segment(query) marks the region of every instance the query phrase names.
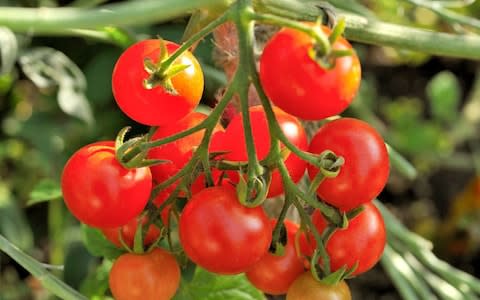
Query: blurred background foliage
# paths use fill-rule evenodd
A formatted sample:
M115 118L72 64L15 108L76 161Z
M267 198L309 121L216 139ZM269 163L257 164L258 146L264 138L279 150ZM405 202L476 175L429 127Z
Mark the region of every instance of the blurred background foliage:
M94 246L106 242L94 233L86 234L65 208L61 198L59 180L64 163L73 152L84 145L98 140L113 139L120 128L133 124L133 134L144 132L146 128L126 118L115 105L110 87L111 73L115 62L122 51L120 46L78 37L44 37L31 34L14 34L4 27L0 29L0 233L38 260L52 265L52 271L72 286L91 298L103 295L107 289L107 276L111 261L94 258L95 249L88 251L82 241L87 237ZM435 242L435 252L442 258L476 276L480 276L480 133L480 75L478 62L429 56L423 53L355 44L363 65L363 79L360 93L352 106L346 113L366 120L376 127L390 144L412 162L420 173L416 180L409 180L393 172L388 185L380 199L396 208L394 212L412 229ZM451 25L429 9L415 5L414 1L358 0L378 18L389 22L443 31L468 31L468 28ZM51 297L35 279L5 255L0 253L0 300L45 299ZM111 29L126 46L133 40L156 36L180 42L187 19L179 19L168 23L148 26ZM207 37L197 48L196 55L202 64L206 77L206 92L201 102L208 106L214 105L216 92L226 79L212 58L213 40ZM392 287L379 273L378 268L353 281L354 299L399 299ZM83 1L28 0L18 1L0 0L0 6L66 6ZM480 14L480 0L471 5L454 9L460 13L478 18ZM64 265L63 271L54 267Z

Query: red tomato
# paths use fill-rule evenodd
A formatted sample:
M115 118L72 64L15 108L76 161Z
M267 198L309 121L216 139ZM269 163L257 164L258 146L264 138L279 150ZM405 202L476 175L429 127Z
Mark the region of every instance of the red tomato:
M114 68L112 76L112 88L114 97L121 110L130 118L140 123L153 126L165 125L179 120L192 111L198 104L203 92L204 79L199 63L191 53L186 51L177 59L173 66L180 64L190 66L170 79L175 92L168 91L162 86L156 86L148 90L144 85L144 81L150 76L145 69L144 60L148 58L157 64L160 54L160 40L151 39L141 41L128 48L119 58ZM172 42L164 41L169 55L180 46Z
M139 222L140 222L138 218L135 218L127 224L121 227L117 228L102 228L101 230L104 236L111 242L118 247L121 248L123 247L120 241L119 236L119 232L121 232L122 238L126 245L132 248L134 244L135 233L136 233ZM156 241L160 234L160 230L154 225L152 223L149 227L143 240L144 245L149 245ZM144 216L141 220L142 225L146 225L148 219Z
M151 149L148 154L148 158L153 159L161 159L171 161L150 167L152 172L153 179L157 182L162 182L175 174L188 163L191 158L194 151L200 144L204 136L204 130L201 130L172 142ZM159 140L189 129L197 125L206 119L207 115L197 112L192 112L179 121L165 126L159 127L153 135L152 140ZM219 124L214 128L214 132L223 131L223 129Z
M299 227L298 225L286 219L284 223L287 231L287 244L285 245L284 254L280 256L268 252L249 270L246 273L248 280L258 289L268 294L275 295L285 294L290 286L297 277L304 272L304 266L303 261L297 254L295 247L295 235ZM272 227L274 227L276 222L274 219L272 222Z
M85 146L72 155L64 167L61 182L62 190L65 203L73 215L82 222L93 227L103 228L108 227L119 227L126 224L142 212L148 201L152 187L151 170L147 167L132 169L126 169L116 160L113 140L95 143Z
M371 201L380 193L386 184L389 174L389 160L386 147L382 138L373 127L362 121L350 118L342 118L330 122L321 127L312 139L309 148L309 152L318 154L328 149L346 160L337 177L333 178L326 178L320 185L317 191L318 196L326 202L346 211ZM314 166L308 165L308 173L311 179L315 176L318 171Z
M216 151L229 151L221 158L231 161L247 161L248 157L246 148L242 114L238 114L230 122L223 136L219 136L212 140L212 148ZM267 157L270 147L270 134L266 117L263 106L254 106L249 108L250 118L257 157L261 160ZM277 108L273 108L279 124L287 138L295 145L302 150L307 150L307 137L304 129L296 118L288 114ZM295 182L299 181L305 172L306 162L295 155L290 153L286 159L285 163L291 177ZM272 180L267 197L274 197L283 193L283 184L278 170L272 171ZM237 176L231 176L233 181Z
M341 113L349 105L356 94L361 80L361 69L359 60L355 52L350 56L341 57L336 59L334 69L325 69L309 56L309 52L314 46L312 38L307 34L286 27L275 34L266 45L260 59L260 79L265 92L272 102L285 111L297 117L308 120L318 120ZM351 45L340 36L333 46L333 50L352 50ZM327 27L323 27L324 32L329 35L330 31Z
M126 253L120 256L114 263L110 272L109 279L109 284L111 292L116 300L168 300L172 298L179 286L180 280L180 269L174 256L168 252L160 248L156 248L150 252L145 254Z
M358 262L358 266L352 275L358 275L371 269L381 258L386 242L386 230L382 215L372 203L368 203L364 205L364 209L360 214L350 221L347 229L337 229L328 241L326 246L327 252L330 257L330 265L333 272L344 266L351 268ZM321 213L316 209L312 216L312 221L317 229L321 233L326 228L327 223ZM301 238L302 247L301 248L306 254L311 255L315 246L315 242L312 236L310 242L310 246L305 246L305 238Z
M185 252L190 259L201 267L209 271L222 274L235 274L245 272L255 264L268 250L271 240L271 225L262 207L250 208L242 206L239 202L235 189L229 186L217 186L204 189L193 196L186 205L180 217L179 228L180 240Z
M317 281L314 279L310 272L305 272L296 279L289 289L286 296L286 300L350 300L352 299L349 287L343 280L338 283L333 285L327 285Z

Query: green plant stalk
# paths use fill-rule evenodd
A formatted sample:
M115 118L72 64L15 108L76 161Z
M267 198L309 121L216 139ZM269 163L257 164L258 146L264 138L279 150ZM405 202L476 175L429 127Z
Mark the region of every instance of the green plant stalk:
M275 248L276 251L276 246L280 238L281 229L285 219L289 206L290 208L291 203L287 201L285 201L279 214L276 219L276 223L274 228L272 232L272 241L271 243Z
M63 201L50 201L48 204L48 230L50 239L49 243L50 247L49 257L50 255L50 264L57 265L63 265L64 261L64 234L63 230L64 226L63 205Z
M3 235L0 235L0 250L5 253L39 280L41 284L59 298L67 300L86 300L87 298L82 295L49 272L36 260L5 239Z
M396 169L400 174L410 180L415 180L418 175L417 171L413 165L405 158L400 154L392 147L388 144L386 144L387 149L389 156L389 160L392 167Z
M89 7L93 7L106 2L109 0L74 0L70 5L70 6L75 7L81 7L85 8Z

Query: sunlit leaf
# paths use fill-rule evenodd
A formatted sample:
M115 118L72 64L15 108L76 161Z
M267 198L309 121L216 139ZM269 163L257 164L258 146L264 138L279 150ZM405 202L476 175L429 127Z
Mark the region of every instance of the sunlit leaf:
M61 199L62 195L61 189L59 183L50 179L46 179L39 182L30 193L30 199L27 203L27 205L32 205L38 203L47 201Z
M105 238L101 232L97 229L84 225L82 225L83 240L88 251L94 256L104 257L109 259L113 259L117 257L123 253L123 251L115 246Z
M9 73L12 69L15 63L18 53L18 45L17 40L13 32L9 29L0 25L0 76Z

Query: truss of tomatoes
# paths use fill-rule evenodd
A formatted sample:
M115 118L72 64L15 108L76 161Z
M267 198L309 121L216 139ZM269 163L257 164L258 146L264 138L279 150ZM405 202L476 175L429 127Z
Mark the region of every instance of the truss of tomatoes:
M314 43L308 35L292 29L282 29L267 43L259 62L259 77L264 91L273 104L274 113L281 129L290 142L301 150L318 155L328 149L345 159L337 177L324 179L317 189L318 201L323 201L344 213L363 205L364 209L348 223L348 227L336 230L326 244L332 272L344 268L355 268L352 275L362 274L374 266L381 257L386 241L385 226L379 211L371 202L385 186L389 172L388 154L382 137L367 123L353 118L340 118L324 123L309 142L299 119L319 120L339 114L350 104L360 85L360 63L355 53L335 59L335 65L329 69L323 67L308 54ZM162 164L128 169L116 159L115 141L102 141L87 145L75 152L65 165L61 180L64 199L69 210L80 222L99 229L116 246L132 249L138 229L147 225L141 242L150 249L143 253L125 253L116 260L110 273L110 289L116 299L170 299L176 292L180 279L180 268L176 257L168 250L154 246L163 234L162 228L172 225L171 205L163 205L178 185L178 181L151 198L154 186L173 176L189 162L203 138L203 130L149 150L146 158L165 160ZM234 170L211 169L215 184L207 187L205 177L201 172L177 196L189 199L171 228L178 230L180 244L187 258L202 268L220 274L244 273L254 286L266 293L275 295L287 293L287 299L302 299L310 297L321 299L351 299L350 293L344 281L330 286L319 282L309 275L307 259L315 252L316 243L311 233L299 231L299 225L285 219L282 238L283 253L271 253L272 231L277 221L268 217L262 206L250 208L240 204L235 186L243 175ZM173 53L179 46L173 42L145 39L128 48L119 58L113 72L112 83L114 97L123 112L137 122L158 127L151 137L152 142L197 126L209 116L195 111L203 90L203 75L199 64L189 51L182 52L172 66L183 65L175 75L162 77L161 59ZM214 129L209 148L216 161L244 162L248 160L244 139L243 116L239 114L232 118L225 129L219 125ZM256 154L261 161L270 151L270 133L265 111L262 106L253 106L249 111ZM312 180L319 170L288 151L282 158L293 181L298 183L306 171ZM284 189L280 174L273 165L267 198L283 195ZM162 208L160 222L149 223L149 215L143 213L149 201ZM315 210L310 220L321 234L329 223L319 210ZM333 49L352 50L351 45L340 36L333 45ZM295 246L296 235L300 237L299 248Z

